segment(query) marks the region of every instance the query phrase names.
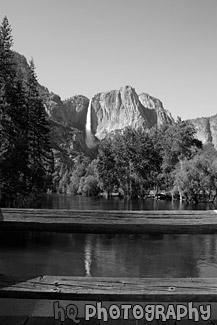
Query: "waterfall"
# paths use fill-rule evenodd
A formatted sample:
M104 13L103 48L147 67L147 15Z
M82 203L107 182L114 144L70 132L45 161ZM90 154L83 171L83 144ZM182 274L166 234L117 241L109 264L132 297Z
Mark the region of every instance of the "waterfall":
M84 250L85 254L84 258L85 256L85 266L86 276L91 276L91 272L92 256L92 240L91 240L92 238L90 234L88 234L85 241L85 248Z
M94 139L94 137L91 131L91 99L89 102L88 111L87 109L86 126L86 144L89 149L96 147L97 144L96 143Z

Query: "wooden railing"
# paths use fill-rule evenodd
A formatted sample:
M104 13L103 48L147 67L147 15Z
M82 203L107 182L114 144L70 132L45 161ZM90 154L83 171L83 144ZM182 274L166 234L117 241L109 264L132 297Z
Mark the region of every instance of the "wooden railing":
M210 234L211 233L217 233L217 210L199 211L122 211L86 210L82 211L78 210L64 210L42 209L0 209L0 231L13 230L17 231L26 230L46 231L80 233L157 233L166 234L175 233L179 234L202 233Z
M217 302L217 279L213 278L157 278L118 278L51 276L47 275L39 276L31 276L19 278L6 275L0 275L0 298L41 299L82 301L109 301L154 302ZM96 211L32 209L0 209L0 234L9 231L17 232L26 231L43 231L71 233L139 233L162 234L196 234L201 233L208 234L217 233L217 211L137 211ZM23 325L41 324L41 319L34 320L28 317L23 321ZM0 318L2 324L10 324L10 319L6 317L6 323ZM101 322L94 321L93 324L101 324ZM54 324L54 320L50 320L50 324ZM122 324L129 324L125 320ZM209 324L215 324L214 320Z

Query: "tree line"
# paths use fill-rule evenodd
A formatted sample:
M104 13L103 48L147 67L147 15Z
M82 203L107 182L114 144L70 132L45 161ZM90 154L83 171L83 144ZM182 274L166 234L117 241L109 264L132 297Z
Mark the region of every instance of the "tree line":
M138 198L143 198L148 197L151 191L156 194L163 190L170 194L171 198L185 199L189 201L193 200L197 202L203 200L214 201L217 191L217 152L211 143L204 145L195 137L196 133L195 127L190 123L179 118L173 125L166 124L158 128L153 128L148 132L141 129L136 130L129 127L109 138L102 141L99 147L97 158L92 161L86 157L79 156L74 166L73 170L66 183L63 182L61 190L68 193L88 195L97 195L103 192L108 194L117 193L123 197Z
M4 17L0 29L0 202L1 206L16 206L23 205L26 200L31 196L35 196L46 191L52 183L53 163L53 156L50 143L49 131L49 126L44 107L43 102L39 95L37 78L33 59L30 61L28 74L24 76L15 61L15 54L12 49L13 43L12 30L7 17Z

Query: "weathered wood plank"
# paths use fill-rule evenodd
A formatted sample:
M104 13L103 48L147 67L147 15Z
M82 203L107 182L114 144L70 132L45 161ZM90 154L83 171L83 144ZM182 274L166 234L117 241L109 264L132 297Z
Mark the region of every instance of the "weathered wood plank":
M106 323L102 320L100 320L99 324L102 325L106 324L107 325L137 325L136 320L131 320L117 319L119 320L108 319L108 321ZM144 319L143 321L143 325L144 325ZM167 325L166 323L165 325Z
M0 231L11 230L21 231L22 230L65 232L102 233L181 233L217 233L217 210L199 211L113 211L93 210L95 211L81 210L64 210L42 209L0 209Z
M197 322L188 320L175 321L171 320L166 321L156 320L149 322L144 320L140 320L136 322L136 320L125 320L121 319L117 320L113 320L109 319L106 323L95 318L92 318L88 321L83 318L79 318L80 322L79 325L105 325L103 324L110 325L166 325L191 325L195 324L200 325L213 325L217 324L217 320L203 321L201 320ZM0 324L3 325L70 325L75 324L71 319L67 319L63 322L56 320L52 317L30 317L30 318L23 316L0 316Z
M62 325L61 321L59 320L57 320L52 317L42 317L36 316L38 317L30 317L25 325ZM71 324L73 324L72 321Z
M100 321L96 318L91 318L90 320L86 320L83 318L79 318L80 322L79 325L100 325ZM72 325L76 324L72 321L73 320L67 319L60 325ZM109 325L109 323L107 322L105 323L104 321L104 325L107 324L105 325Z
M188 214L192 215L191 214L197 215L204 214L205 211L208 214L217 214L217 210L213 209L214 210L95 210L97 209L92 210L64 209L44 209L18 208L1 208L1 211L12 212L12 211L25 213L26 211L27 215L29 212L34 213L40 213L44 214L44 212L49 212L53 211L57 214L61 213L65 213L68 215L69 212L74 213L80 213L87 212L85 213L93 212L97 212L95 213L102 212L114 214L118 213L123 214L125 215L126 211L129 214L135 214L133 213L140 214L154 214L159 215L159 213L162 214Z
M176 278L172 279L146 278L108 278L86 277L54 276L29 277L24 279L17 279L2 275L0 277L0 297L15 298L21 298L69 300L79 300L110 301L143 301L166 302L170 301L175 302L185 301L202 302L217 302L217 279L213 278Z
M0 324L3 325L26 325L28 318L28 316L0 316Z
M36 316L38 317L30 317L25 325L71 325L75 324L72 320L68 319L62 322L60 320L56 320L52 317L42 317ZM84 318L79 318L80 322L79 325L88 325L86 324L93 325L100 325L100 321L98 319L94 318L93 318L88 321L84 320ZM107 325L110 325L110 323L108 322L106 322ZM135 323L134 321L134 325L136 325ZM0 324L2 325L1 322ZM126 325L128 324L127 322ZM103 323L105 324L105 322ZM9 325L9 323L7 324ZM130 323L129 325L131 325Z

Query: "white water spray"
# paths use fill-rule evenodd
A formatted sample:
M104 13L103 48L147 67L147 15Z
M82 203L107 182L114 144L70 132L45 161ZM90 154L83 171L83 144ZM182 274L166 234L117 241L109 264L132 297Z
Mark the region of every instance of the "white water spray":
M94 137L91 131L91 99L89 102L88 111L87 109L86 126L86 144L89 149L96 147L97 145L94 139Z

